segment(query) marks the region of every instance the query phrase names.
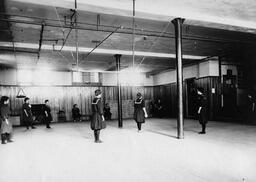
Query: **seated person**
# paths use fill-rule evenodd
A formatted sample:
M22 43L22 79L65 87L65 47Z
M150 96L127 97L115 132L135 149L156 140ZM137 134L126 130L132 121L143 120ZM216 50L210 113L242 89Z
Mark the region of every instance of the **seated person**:
M103 108L104 112L104 118L107 120L111 120L112 113L110 111L110 107L108 103L106 103L104 109Z
M74 122L81 121L80 116L81 118L80 110L77 105L78 104L74 104L72 110L72 117Z
M155 105L156 112L156 116L160 118L164 117L163 116L163 109L162 104L160 99L158 99Z

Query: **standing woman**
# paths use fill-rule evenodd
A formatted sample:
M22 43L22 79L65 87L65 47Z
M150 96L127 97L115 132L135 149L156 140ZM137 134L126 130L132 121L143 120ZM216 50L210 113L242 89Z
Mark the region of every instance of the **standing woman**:
M0 108L0 112L1 130L1 136L2 144L6 144L8 142L14 142L11 139L13 130L12 125L12 123L8 121L8 119L10 114L9 103L9 97L5 96L2 96L1 99Z
M24 103L22 107L22 117L27 129L29 129L29 127L30 125L32 129L33 129L37 128L33 125L33 117L31 109L31 105L29 104L29 100L30 100L27 96L24 100Z
M145 108L145 102L143 98L142 99L142 95L141 93L137 93L137 98L134 103L134 120L136 121L138 129L138 132L142 131L141 130L141 124L144 123L145 123L145 118L149 117L148 116Z
M96 90L95 91L95 98L93 99L92 106L92 114L91 125L91 129L94 130L95 143L101 143L102 141L100 139L100 130L106 128L106 125L104 116L103 107L101 99L102 95L101 91L98 89Z
M198 133L201 134L205 134L206 132L207 116L207 99L205 95L204 94L204 89L202 88L198 88L197 90L199 107L198 109L199 123L200 123L202 127L202 131Z
M46 126L46 128L50 129L51 127L50 128L50 123L53 119L52 120L51 109L49 105L49 100L45 100L45 104L43 108L44 115L44 119Z

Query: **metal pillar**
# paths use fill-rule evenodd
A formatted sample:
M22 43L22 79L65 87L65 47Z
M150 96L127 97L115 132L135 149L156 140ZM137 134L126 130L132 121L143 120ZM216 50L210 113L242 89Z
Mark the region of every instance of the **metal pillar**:
M79 52L78 47L79 49L78 38L78 27L77 29L78 25L78 16L77 5L77 1L75 0L75 31L76 45L76 61L77 73L79 70L79 64L78 66L79 58Z
M184 21L185 20L181 18L177 18L172 21L175 27L175 34L176 52L176 61L177 79L177 86L178 104L178 109L177 128L177 136L179 139L183 139L184 137L184 131L183 127L184 123L183 118L183 79L182 60L182 24Z
M119 73L120 71L120 60L121 56L120 54L117 54L113 56L116 58L116 62L117 78L117 85L118 93L117 91L118 97L118 127L121 128L123 127L122 109L122 99L121 86Z

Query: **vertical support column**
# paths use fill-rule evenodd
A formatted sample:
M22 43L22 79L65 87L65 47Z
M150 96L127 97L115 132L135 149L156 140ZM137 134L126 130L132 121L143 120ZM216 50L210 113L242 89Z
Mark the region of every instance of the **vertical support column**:
M183 139L184 137L184 131L183 127L184 123L183 118L183 79L182 60L182 25L184 21L185 20L181 18L177 18L172 21L175 27L175 34L176 52L176 61L177 79L177 86L178 104L178 109L177 128L177 134L179 139Z
M118 92L117 90L118 98L118 127L121 128L123 127L122 109L122 99L121 86L119 73L120 71L120 60L121 56L120 54L116 54L114 57L116 58L116 62L117 78L117 86Z
M223 58L219 57L218 58L219 73L219 78L220 92L220 97L219 95L220 103L220 108L224 107L223 106L223 91L222 86L223 80L222 75L222 71L221 67L222 63L221 59Z
M79 48L78 39L78 27L77 29L78 23L77 24L78 20L78 16L77 5L77 1L75 0L75 32L76 46L76 61L77 73L79 70L79 64L78 66L79 60L79 53L78 46Z

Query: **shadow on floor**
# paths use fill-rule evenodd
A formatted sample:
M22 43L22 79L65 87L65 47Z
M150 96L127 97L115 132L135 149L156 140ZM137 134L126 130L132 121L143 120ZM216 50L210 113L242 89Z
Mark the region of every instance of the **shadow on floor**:
M164 133L157 131L146 129L147 132L149 132L162 135L165 136L177 139L177 136L175 136Z

